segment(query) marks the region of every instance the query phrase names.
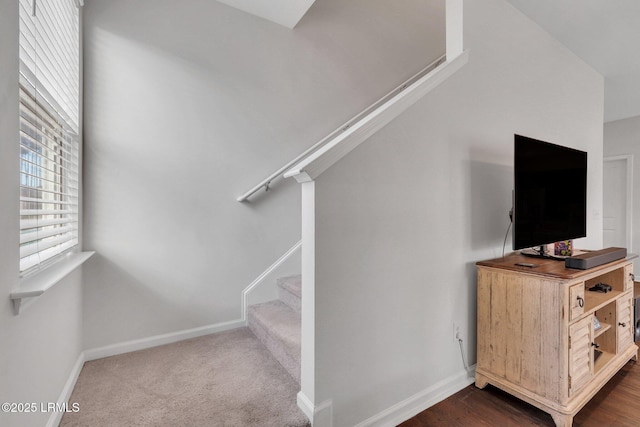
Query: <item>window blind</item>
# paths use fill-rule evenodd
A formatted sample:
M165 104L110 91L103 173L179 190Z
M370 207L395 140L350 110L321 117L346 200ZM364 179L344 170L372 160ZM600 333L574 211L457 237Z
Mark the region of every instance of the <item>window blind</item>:
M19 93L20 129L20 270L23 275L74 247L78 242L79 135L79 14L74 0L20 0L20 89Z

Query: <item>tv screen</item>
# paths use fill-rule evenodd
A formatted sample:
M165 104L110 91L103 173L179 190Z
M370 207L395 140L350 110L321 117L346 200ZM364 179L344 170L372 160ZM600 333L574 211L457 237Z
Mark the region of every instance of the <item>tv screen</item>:
M523 249L586 236L587 176L587 152L545 142L519 135L514 135L514 186L513 227L513 250Z

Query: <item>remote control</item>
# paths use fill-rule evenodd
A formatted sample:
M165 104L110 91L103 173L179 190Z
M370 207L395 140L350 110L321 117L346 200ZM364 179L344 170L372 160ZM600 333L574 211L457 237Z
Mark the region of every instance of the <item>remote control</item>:
M521 266L523 267L534 268L538 266L536 264L528 263L518 262L520 263L515 263L516 266Z

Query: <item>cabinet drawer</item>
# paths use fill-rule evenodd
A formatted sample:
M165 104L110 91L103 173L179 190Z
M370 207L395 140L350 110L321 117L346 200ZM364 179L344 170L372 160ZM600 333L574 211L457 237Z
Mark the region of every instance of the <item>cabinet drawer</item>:
M574 285L569 288L570 314L570 320L574 320L581 316L584 312L584 304L585 290L584 283L579 283L581 284Z

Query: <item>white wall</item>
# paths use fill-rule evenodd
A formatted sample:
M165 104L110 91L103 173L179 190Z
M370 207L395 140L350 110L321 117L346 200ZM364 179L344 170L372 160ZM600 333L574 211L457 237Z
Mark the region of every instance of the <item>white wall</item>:
M85 303L85 340L87 349L240 318L240 291L300 238L299 192L294 183L285 180L266 197L260 195L249 204L236 203L235 198L444 52L444 0L404 0L402 8L384 0L368 1L318 0L293 31L211 0L88 1L85 7L85 248L98 252L87 264Z
M475 363L476 290L475 261L501 256L504 236L507 229L513 179L513 133L517 133L588 151L588 237L576 243L583 248L600 248L602 244L602 176L603 78L506 2L502 0L464 1L465 48L470 50L469 63L456 74L318 178L315 183L316 228L315 267L315 405L333 400L333 426L352 426L422 393L426 396L440 381L449 382L464 372L460 348L453 338L453 321L461 324L468 363Z
M0 0L0 237L0 290L2 295L0 306L0 402L33 402L38 404L57 401L82 349L82 304L81 271L75 272L35 301L17 316L13 314L9 294L18 285L19 275L19 205L18 82L18 2L11 0ZM0 424L4 427L42 427L52 414L38 411L34 413L17 414L0 412Z
M640 246L640 215L637 214L640 212L640 170L637 165L640 158L640 116L605 123L604 128L604 157L632 154L634 159L633 170L633 201L632 208L634 214L632 220L632 242L633 252L637 253ZM640 266L640 260L635 259L634 263L636 267L636 274L638 274L638 266Z

